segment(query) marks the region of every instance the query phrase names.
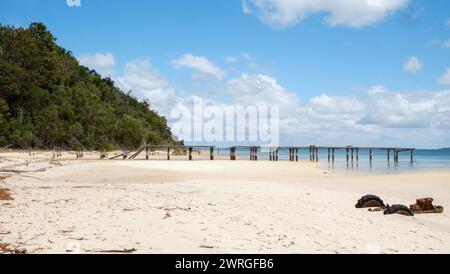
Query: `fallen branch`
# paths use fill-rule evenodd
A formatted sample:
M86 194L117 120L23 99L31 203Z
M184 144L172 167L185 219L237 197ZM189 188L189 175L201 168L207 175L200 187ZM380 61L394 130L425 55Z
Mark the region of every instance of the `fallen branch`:
M109 158L109 160L113 160L120 157L124 156L124 154L119 154L121 155L117 155L111 158Z
M26 175L20 175L23 177L30 178L45 182L49 182L48 181L37 177Z
M191 211L191 210L190 206L189 208L184 208L176 206L177 207L158 207L158 209L161 209L166 211L166 213L163 219L166 219L172 217L171 212L177 210L187 211Z
M32 170L23 170L7 169L0 169L0 172L3 173L14 173L18 174L23 173L31 173L44 172L47 170L44 168L40 168L42 169Z
M98 249L86 250L86 249L83 251L90 253L132 253L137 251L137 249L133 248L131 249L127 249L113 250L115 249L110 250Z

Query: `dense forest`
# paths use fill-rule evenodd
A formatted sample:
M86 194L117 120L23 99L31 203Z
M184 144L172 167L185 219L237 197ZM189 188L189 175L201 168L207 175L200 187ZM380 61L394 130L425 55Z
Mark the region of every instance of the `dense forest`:
M98 73L80 65L72 53L58 46L55 38L42 23L33 23L27 28L18 28L0 25L0 147L10 146L18 148L51 148L58 146L74 149L78 148L93 149L136 148L144 143L153 144L174 144L178 142L173 138L165 118L150 109L150 102L146 101L142 102L117 88L111 78L102 78Z

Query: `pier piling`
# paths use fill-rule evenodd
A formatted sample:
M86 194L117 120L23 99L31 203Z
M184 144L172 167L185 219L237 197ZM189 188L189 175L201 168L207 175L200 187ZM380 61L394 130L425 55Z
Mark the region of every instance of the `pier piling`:
M230 147L230 160L235 161L236 159L236 147L232 147L231 149Z
M214 158L214 152L215 148L214 147L210 147L210 160L212 161L216 160Z

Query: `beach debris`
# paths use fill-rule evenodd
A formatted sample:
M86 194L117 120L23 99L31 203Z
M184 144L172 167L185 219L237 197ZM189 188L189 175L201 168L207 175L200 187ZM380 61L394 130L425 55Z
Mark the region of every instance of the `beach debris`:
M42 169L30 170L24 170L8 169L0 169L0 172L5 173L14 173L18 174L23 173L31 173L44 172L47 170L44 168L40 168Z
M378 196L374 195L368 195L364 196L359 200L355 206L357 208L372 208L370 207L384 208L386 207L383 201Z
M443 213L444 209L442 206L437 206L433 205L434 198L422 198L416 200L416 204L410 205L410 209L413 213L418 214L436 213L438 214Z
M399 214L407 216L414 216L414 213L407 207L403 205L391 205L393 206L387 205L387 209L384 211L384 215Z
M127 208L123 209L123 212L132 212L141 210L141 208Z
M49 161L49 164L53 165L62 166L63 166L60 162L55 159L55 157L58 155L55 153L53 153Z
M37 180L44 182L48 182L48 181L34 176L24 175L19 175L22 177L29 178Z
M3 243L0 242L0 254L26 254L28 253L26 249L21 248L13 247L9 244Z
M161 209L165 211L166 213L163 219L166 219L172 217L172 216L171 212L174 211L178 210L185 211L191 211L191 209L190 207L186 208L182 208L182 207L177 206L175 207L158 207L158 209Z
M136 248L132 248L130 249L113 249L109 250L101 249L96 249L86 250L86 249L83 251L90 253L133 253L137 251L137 249Z
M10 194L10 189L4 188L0 188L0 200L7 201L9 201L14 200Z
M198 247L205 249L214 249L214 246L205 245L201 245Z

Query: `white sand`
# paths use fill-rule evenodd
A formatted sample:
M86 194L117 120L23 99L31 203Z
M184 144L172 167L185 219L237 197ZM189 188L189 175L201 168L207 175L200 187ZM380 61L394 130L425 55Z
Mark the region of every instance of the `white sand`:
M385 216L380 212L372 213L365 209L357 210L354 206L357 200L365 194L377 194L387 202L409 205L417 198L435 197L435 203L450 209L450 173L391 175L342 174L325 171L310 163L225 161L200 161L192 162L170 161L96 161L94 154L82 161L65 160L60 162L65 166L51 165L46 172L16 174L0 183L0 187L12 189L13 201L0 201L0 243L6 243L37 253L93 252L102 250L137 249L136 253L450 253L450 219L448 213L407 217L399 215ZM0 154L0 167L20 164L29 159L28 154ZM48 153L33 156L30 164L16 167L26 171L48 166ZM65 155L64 159L73 159L74 155Z

